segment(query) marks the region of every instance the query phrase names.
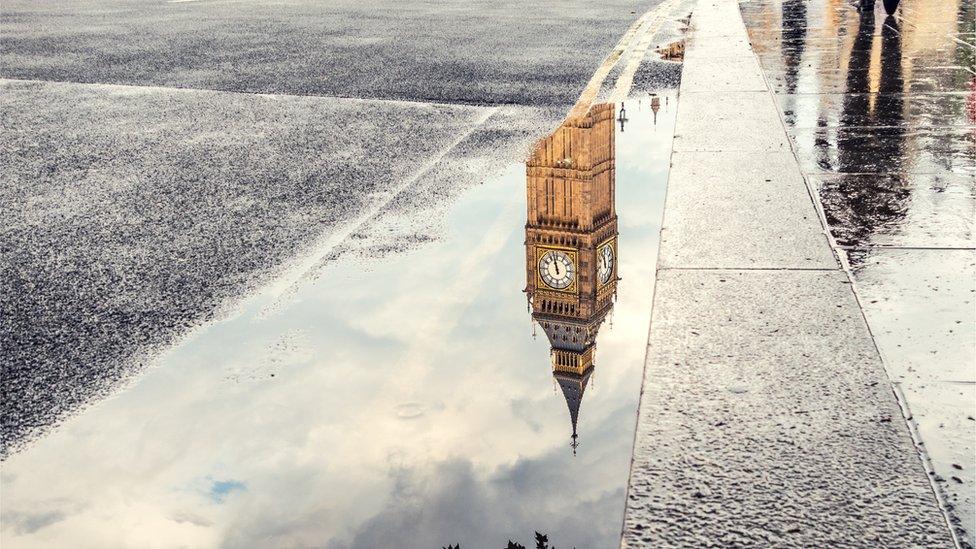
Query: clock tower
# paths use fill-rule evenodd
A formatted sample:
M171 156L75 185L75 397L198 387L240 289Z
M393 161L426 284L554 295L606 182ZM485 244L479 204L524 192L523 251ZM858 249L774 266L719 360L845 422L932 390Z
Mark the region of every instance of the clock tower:
M553 373L567 401L573 428L572 445L576 449L576 425L581 400L594 366L596 336L600 326L613 306L617 281L617 219L614 200L615 182L614 105L606 103L592 106L584 115L567 119L553 134L539 142L527 163L526 290L534 320L543 328L550 342Z

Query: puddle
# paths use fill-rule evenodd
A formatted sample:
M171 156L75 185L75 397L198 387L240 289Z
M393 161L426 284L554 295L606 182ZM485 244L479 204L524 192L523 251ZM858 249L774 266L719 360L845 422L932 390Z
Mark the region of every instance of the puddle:
M406 251L372 258L339 257L277 309L258 299L234 319L214 324L178 348L129 390L97 405L3 464L4 547L213 546L439 547L458 542L463 547L495 547L513 538L526 544L540 530L558 547L602 547L618 545L644 359L656 254L674 118L674 92L628 100L625 118L614 105L602 105L556 132L529 164L506 167L499 177L466 193L445 216L446 237Z

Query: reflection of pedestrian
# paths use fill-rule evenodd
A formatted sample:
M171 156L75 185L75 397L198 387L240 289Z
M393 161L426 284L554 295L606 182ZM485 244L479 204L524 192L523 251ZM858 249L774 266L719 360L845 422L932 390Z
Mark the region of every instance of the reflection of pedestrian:
M784 0L782 7L783 31L782 35L781 46L785 69L786 90L788 94L795 94L797 87L799 71L805 47L807 28L807 13L806 6L803 0Z
M883 0L883 4L886 12L889 16L893 15L899 4L899 0Z
M868 242L874 234L904 217L911 192L905 182L906 175L902 174L905 136L904 117L904 78L902 70L902 43L897 21L891 16L887 17L880 30L881 40L875 41L875 17L873 12L862 11L847 67L846 90L840 116L841 127L837 141L837 172L844 174L868 174L872 175L846 175L835 185L825 191L825 203L832 204L828 216L839 220L850 232L844 238L846 244L855 246ZM878 89L872 89L871 66L872 52L880 58L876 83Z

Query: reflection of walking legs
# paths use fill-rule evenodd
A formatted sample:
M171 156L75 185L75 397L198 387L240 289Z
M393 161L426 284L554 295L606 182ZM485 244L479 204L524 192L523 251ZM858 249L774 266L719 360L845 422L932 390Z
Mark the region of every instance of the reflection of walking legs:
M857 5L858 11L873 11L875 6L875 0L858 0ZM900 0L883 0L883 4L886 12L889 15L893 15L899 4Z

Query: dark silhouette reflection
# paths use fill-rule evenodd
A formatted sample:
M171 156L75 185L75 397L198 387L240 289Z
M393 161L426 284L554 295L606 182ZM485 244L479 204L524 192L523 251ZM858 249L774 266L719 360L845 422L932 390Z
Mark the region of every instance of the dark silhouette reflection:
M825 212L839 242L846 245L864 244L872 235L905 217L910 196L906 178L897 168L904 152L905 131L904 116L904 82L902 72L901 34L896 20L888 15L881 29L880 41L875 40L875 13L866 9L860 13L858 31L854 41L847 68L847 87L840 118L841 126L837 135L837 171L841 174L838 178L827 181L821 191ZM880 48L880 62L871 63L875 48ZM890 175L863 176L854 174L878 174L890 171Z
M784 0L781 9L783 25L783 34L781 42L782 55L784 60L786 92L793 95L797 89L798 76L805 47L807 28L807 11L804 0Z
M889 16L893 15L897 8L899 4L899 0L883 0L883 4L886 12Z
M570 117L551 135L540 142L527 164L526 291L533 319L544 331L550 342L553 374L567 402L572 426L571 445L575 454L577 443L577 422L583 394L594 370L596 337L600 326L613 307L617 281L617 218L615 208L614 128L615 112L613 104L597 104L583 115Z

